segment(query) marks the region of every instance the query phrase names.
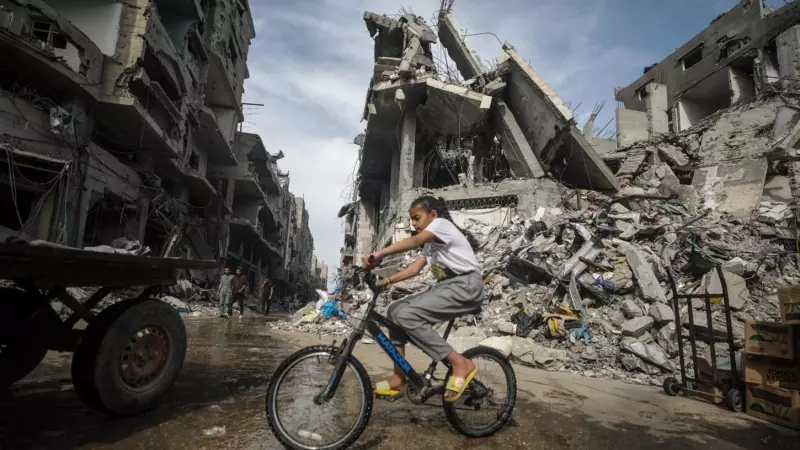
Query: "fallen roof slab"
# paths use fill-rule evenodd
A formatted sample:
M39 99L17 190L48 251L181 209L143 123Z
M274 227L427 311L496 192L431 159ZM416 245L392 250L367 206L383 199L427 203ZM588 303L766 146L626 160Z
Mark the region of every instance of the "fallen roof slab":
M620 187L617 179L599 155L576 127L572 113L557 95L511 45L505 44L499 61L502 68L507 74L504 96L506 103L517 120L535 155L545 170L553 168L554 176L564 182L575 187L605 191L617 191Z
M427 89L425 103L418 109L418 116L425 129L430 132L441 135L452 136L466 135L476 126L485 122L492 103L492 97L482 94L461 86L444 83L434 78L429 78L426 82Z
M465 79L471 79L479 76L486 72L478 56L468 45L465 40L461 38L460 30L453 16L450 12L442 11L439 16L438 23L438 35L442 45L446 49L449 56L455 63L459 71Z

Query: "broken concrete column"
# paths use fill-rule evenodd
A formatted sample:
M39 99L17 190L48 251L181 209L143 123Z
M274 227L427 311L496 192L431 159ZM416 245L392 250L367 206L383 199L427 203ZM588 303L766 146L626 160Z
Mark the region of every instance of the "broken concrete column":
M481 75L486 71L478 56L468 45L465 38L461 37L460 29L451 13L446 11L442 11L439 16L438 25L438 35L441 43L445 48L461 74L465 79L469 79L477 77Z
M372 252L373 248L373 242L375 234L376 213L374 203L371 199L363 198L359 200L357 218L358 218L356 230L357 232L354 256L356 264L361 260L362 256L366 255Z
M667 303L666 297L662 288L649 262L641 251L635 245L614 238L614 242L626 256L628 264L633 272L640 290L644 299L650 302Z
M406 108L402 121L402 126L400 132L400 147L399 152L393 152L392 159L391 186L390 196L393 201L400 198L401 193L409 191L414 185L414 177L415 169L414 165L415 155L416 129L416 107Z
M662 84L654 83L649 83L645 88L647 93L646 102L648 125L648 133L650 138L652 138L669 133L669 118L668 113L669 109L668 102L667 86Z
M629 151L623 163L617 172L616 177L624 184L631 181L648 156L648 149L644 148L636 148Z
M498 131L503 143L503 150L514 176L526 178L541 178L545 176L545 172L525 137L516 119L504 101L497 99L493 102L493 113L497 122Z
M406 48L403 53L402 59L400 63L398 74L402 77L406 77L413 74L412 61L419 51L421 46L421 42L419 36L413 36L410 40Z
M647 113L628 109L618 108L616 112L616 123L619 148L625 148L631 146L636 143L645 140L649 139L649 122Z

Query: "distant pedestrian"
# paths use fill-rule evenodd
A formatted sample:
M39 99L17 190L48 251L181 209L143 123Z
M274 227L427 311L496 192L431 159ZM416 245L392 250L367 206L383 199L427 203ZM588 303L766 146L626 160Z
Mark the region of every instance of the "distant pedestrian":
M274 293L274 286L271 281L267 276L263 281L260 294L261 302L261 306L262 312L268 316L271 305L272 300Z
M229 313L227 311L232 303L233 285L234 275L230 273L230 269L225 266L224 272L220 279L217 291L217 296L219 304L220 317L228 317Z
M242 272L241 268L236 268L236 275L233 281L233 298L235 302L238 302L240 311L238 316L239 318L243 317L244 311L244 306L247 284L247 277ZM233 316L233 304L230 304L228 311L229 315Z

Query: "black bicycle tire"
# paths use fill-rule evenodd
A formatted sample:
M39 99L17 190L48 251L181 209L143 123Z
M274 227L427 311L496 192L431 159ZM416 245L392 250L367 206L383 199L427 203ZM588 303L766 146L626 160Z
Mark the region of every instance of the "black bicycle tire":
M293 364L297 360L311 354L323 352L330 354L333 349L329 346L311 346L299 350L284 360L272 375L268 388L265 408L268 422L272 434L287 448L295 450L306 450L312 448L294 445L290 439L286 437L277 422L273 400L278 391L283 375ZM346 448L353 444L361 435L368 425L373 408L373 398L370 378L365 368L352 354L346 361L353 369L361 384L364 394L364 400L359 421L352 431L337 443L326 447L313 447L314 450L337 450Z
M469 359L484 355L488 355L497 361L503 369L506 379L511 381L508 384L509 399L508 403L509 407L503 414L503 415L487 427L480 429L474 429L465 424L458 416L458 411L456 408L456 402L447 402L443 401L443 407L447 421L456 431L466 437L473 438L481 438L491 436L501 429L510 419L516 404L517 394L517 386L516 377L512 366L508 359L501 353L497 350L489 347L475 347L464 352L463 356ZM452 374L452 369L449 369L445 380L449 379Z

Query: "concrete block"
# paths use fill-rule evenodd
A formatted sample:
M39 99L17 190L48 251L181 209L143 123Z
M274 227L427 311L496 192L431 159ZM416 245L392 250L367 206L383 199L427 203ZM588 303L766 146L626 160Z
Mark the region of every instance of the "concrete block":
M746 285L746 281L740 276L730 272L723 271L728 293L729 300L731 309L736 311L744 309L745 305L749 300L749 291ZM712 294L722 294L722 284L715 270L710 272L705 276L704 283L706 287L706 292Z
M479 346L483 340L479 337L454 337L450 336L447 341L453 348L456 352L461 353L471 348Z
M667 144L662 144L658 146L658 152L662 159L666 162L671 166L685 166L689 164L689 160L687 156L682 152L682 150L674 146Z
M485 339L488 337L485 332L481 329L477 327L469 326L464 326L466 327L461 327L451 333L449 337L456 338L469 337L478 339L480 341Z
M623 335L636 338L645 334L654 324L654 318L647 316L642 316L629 320L622 324L622 329Z
M634 301L630 299L626 299L622 305L622 311L625 317L629 319L634 319L632 318L640 317L644 315L641 307Z
M500 352L507 358L511 353L513 338L511 337L490 337L480 342L480 345L496 349Z
M665 304L658 303L651 305L649 310L649 314L654 320L660 324L671 322L675 320L674 312L672 308Z
M633 338L625 338L621 345L621 350L625 352L630 353L638 357L647 363L655 366L667 371L673 371L673 366L665 352L657 344L645 344Z
M515 359L524 364L542 369L551 370L557 370L567 362L569 358L566 350L560 349L552 349L538 344L529 338L514 337L512 340L511 354Z
M677 327L675 322L669 322L660 329L656 335L656 339L661 348L665 350L670 357L676 356L679 352L677 336Z

